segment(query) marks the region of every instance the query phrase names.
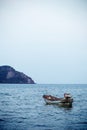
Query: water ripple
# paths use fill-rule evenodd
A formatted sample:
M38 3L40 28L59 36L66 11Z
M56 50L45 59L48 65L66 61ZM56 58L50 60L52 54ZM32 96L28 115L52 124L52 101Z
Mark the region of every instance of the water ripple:
M2 130L18 129L21 130L61 130L86 130L87 126L87 119L86 115L87 111L87 86L81 85L33 85L7 85L3 87L4 86L0 85L0 128L2 128ZM61 96L64 92L68 92L67 91L73 95L74 99L73 106L70 108L59 107L58 105L45 105L45 103L42 97L43 94L47 93L53 95Z

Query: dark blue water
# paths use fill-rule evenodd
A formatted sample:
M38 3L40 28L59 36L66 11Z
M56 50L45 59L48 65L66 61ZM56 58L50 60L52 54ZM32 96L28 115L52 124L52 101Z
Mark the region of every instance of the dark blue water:
M0 85L0 130L87 130L87 85L19 85L13 84L15 85L9 85L5 84L7 85ZM44 93L45 94L50 94L55 96L62 97L65 92L67 92L71 93L74 99L73 106L70 108L59 107L58 105L46 105L42 97Z

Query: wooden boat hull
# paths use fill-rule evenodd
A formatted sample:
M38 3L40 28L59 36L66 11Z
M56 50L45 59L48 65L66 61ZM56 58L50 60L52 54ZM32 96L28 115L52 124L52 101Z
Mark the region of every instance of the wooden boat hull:
M72 106L73 99L71 98L67 100L64 98L59 98L49 95L43 95L44 100L46 104L54 104L62 106Z
M65 103L58 101L50 101L46 99L44 99L46 104L49 105L57 105L63 107L72 107L72 102L65 102Z

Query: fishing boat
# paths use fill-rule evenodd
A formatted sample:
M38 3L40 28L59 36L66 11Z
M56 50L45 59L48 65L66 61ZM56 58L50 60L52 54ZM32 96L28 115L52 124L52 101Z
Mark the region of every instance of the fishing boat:
M71 95L68 93L64 93L64 97L63 98L59 98L51 95L43 95L44 101L45 99L46 104L57 104L63 106L72 106L73 99Z

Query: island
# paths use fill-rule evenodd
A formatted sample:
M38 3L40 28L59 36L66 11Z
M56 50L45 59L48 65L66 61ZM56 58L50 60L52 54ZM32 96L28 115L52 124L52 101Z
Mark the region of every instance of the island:
M0 83L7 84L5 83L12 84L35 84L35 83L32 79L32 78L28 76L21 72L17 71L12 67L7 65L3 65L5 66L0 66Z

